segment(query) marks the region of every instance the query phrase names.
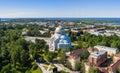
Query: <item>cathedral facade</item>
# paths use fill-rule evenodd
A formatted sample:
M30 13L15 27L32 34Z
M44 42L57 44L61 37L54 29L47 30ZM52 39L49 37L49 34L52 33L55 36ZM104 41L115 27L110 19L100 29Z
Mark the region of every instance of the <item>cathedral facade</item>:
M56 51L61 48L62 49L66 50L67 48L71 46L71 41L67 34L65 32L64 28L62 26L58 26L55 31L54 35L51 37L49 46L49 50L52 51Z

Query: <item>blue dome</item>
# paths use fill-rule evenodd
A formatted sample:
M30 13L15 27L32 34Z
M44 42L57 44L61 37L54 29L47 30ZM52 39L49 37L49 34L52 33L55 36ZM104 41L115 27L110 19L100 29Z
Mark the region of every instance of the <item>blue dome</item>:
M62 39L66 39L68 37L64 35L61 35L60 38Z

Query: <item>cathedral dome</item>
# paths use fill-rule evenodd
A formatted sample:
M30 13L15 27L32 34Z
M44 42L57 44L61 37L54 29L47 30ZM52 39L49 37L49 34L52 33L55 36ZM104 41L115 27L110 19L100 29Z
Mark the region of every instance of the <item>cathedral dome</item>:
M67 40L65 40L64 43L71 43Z
M65 33L65 31L63 27L62 26L58 26L55 31L55 33Z
M64 35L63 35L59 38L64 39L68 38Z
M53 51L60 49L60 48L65 49L66 49L71 46L71 40L70 39L65 32L64 28L62 26L58 26L55 30L55 32L53 36L51 37L50 46L50 50L54 50Z

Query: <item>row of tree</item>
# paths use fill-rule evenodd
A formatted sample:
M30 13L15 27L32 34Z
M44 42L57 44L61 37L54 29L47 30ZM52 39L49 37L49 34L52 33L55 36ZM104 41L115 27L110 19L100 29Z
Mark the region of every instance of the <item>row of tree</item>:
M34 68L34 67L38 67L34 64L33 64L35 59L38 57L39 57L39 52L42 52L42 49L48 48L48 46L47 46L45 41L44 40L40 40L36 39L35 42L36 43L29 42L31 41L27 41L24 39L25 38L21 36L22 30L23 29L16 29L20 27L19 25L17 28L16 28L12 26L11 27L13 28L4 27L8 25L4 25L0 27L1 28L0 31L0 73L31 73Z
M99 36L89 34L89 33L84 32L86 33L81 32L83 31L75 32L69 31L68 34L70 37L72 41L73 42L77 42L75 43L79 45L76 47L82 48L93 47L97 45L101 45L110 47L117 48L120 50L120 37L116 35L109 36L105 36L97 35Z

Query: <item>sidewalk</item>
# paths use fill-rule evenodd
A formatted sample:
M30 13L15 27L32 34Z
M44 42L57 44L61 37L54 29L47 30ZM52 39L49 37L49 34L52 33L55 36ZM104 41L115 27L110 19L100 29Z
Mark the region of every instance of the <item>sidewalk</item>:
M43 73L53 73L51 71L47 71L43 66L45 64L37 63L36 63L41 69Z

